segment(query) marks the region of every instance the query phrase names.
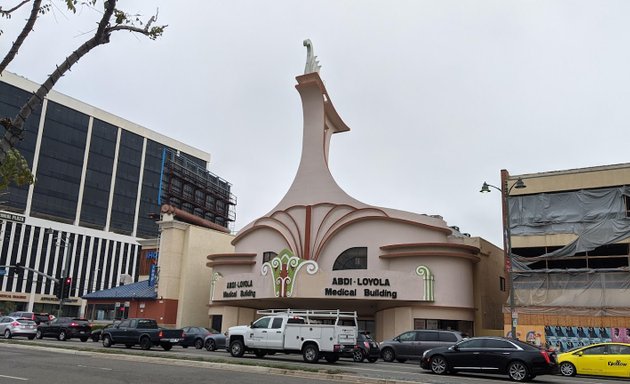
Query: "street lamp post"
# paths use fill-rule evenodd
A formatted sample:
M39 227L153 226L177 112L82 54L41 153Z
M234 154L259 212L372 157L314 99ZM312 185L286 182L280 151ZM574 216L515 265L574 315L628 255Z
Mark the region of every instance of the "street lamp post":
M502 188L484 182L480 191L482 193L491 192L490 188L493 188L501 192L504 216L503 214L504 255L505 261L507 264L507 270L509 282L509 301L511 325L511 332L512 338L517 339L515 317L516 312L515 303L515 294L513 270L513 263L511 241L511 231L510 224L509 203L508 198L513 188L522 189L527 187L520 176L515 183L508 188L508 180L502 173Z
M57 241L56 245L59 246L59 241L63 242L64 252L63 256L64 266L60 279L58 279L59 289L61 293L65 288L66 280L69 276L70 262L71 256L69 253L68 248L72 248L72 240L68 232L66 240L59 236L55 237L56 242ZM62 317L63 305L65 299L62 293L59 301L58 312L57 317ZM52 235L55 233L51 228L47 228L45 232Z

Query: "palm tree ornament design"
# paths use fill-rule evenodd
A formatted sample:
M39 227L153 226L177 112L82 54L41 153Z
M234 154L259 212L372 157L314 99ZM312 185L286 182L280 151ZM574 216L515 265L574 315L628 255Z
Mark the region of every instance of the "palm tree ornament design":
M275 297L292 297L294 286L299 270L306 266L306 272L311 275L316 274L319 268L315 261L302 259L296 256L289 249L283 249L277 256L269 261L264 263L261 268L261 273L264 277L271 272L273 280Z

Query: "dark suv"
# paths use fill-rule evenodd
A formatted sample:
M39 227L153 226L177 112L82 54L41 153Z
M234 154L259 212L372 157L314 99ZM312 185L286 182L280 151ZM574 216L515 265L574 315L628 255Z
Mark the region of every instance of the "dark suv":
M385 340L380 344L381 356L384 361L391 362L395 360L402 363L409 359L414 359L419 360L425 351L436 347L451 346L455 344L466 337L464 334L458 331L438 330L415 330L405 332L389 340Z
M53 320L46 324L40 324L37 328L36 338L41 339L44 337L54 337L61 341L65 341L71 338L78 338L83 342L87 341L91 334L91 324L86 319L66 317L61 317Z
M377 361L380 355L380 351L378 343L372 339L369 332L365 331L359 331L357 335L357 341L353 348L347 348L341 352L341 357L351 357L356 362L361 362L366 359L371 363L373 363Z

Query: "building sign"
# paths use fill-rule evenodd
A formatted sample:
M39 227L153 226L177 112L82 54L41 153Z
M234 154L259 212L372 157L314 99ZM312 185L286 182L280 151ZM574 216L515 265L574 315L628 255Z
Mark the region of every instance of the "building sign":
M16 222L20 223L24 223L25 221L25 217L11 213L5 212L0 212L0 220L4 220Z
M397 299L398 295L398 291L392 290L389 279L363 277L357 278L333 277L332 280L331 287L324 288L324 296L329 296L354 297L359 296L367 298L386 298Z
M242 280L240 281L228 281L226 284L226 290L223 291L223 298L256 298L256 292L253 288L253 280Z
M151 264L150 268L149 279L149 283L148 283L150 287L154 287L156 282L157 276L157 265L155 264Z

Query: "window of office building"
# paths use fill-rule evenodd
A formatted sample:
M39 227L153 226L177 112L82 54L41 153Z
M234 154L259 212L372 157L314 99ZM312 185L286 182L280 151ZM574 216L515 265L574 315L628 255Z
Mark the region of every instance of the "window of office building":
M131 234L133 230L141 162L143 142L143 138L138 135L122 129L120 144L114 191L114 196L111 216L110 229L115 232L125 234Z
M87 136L88 116L59 104L49 101L46 113L37 172L37 181L34 186L34 190L32 202L32 215L45 218L52 217L62 221L71 222L75 219Z
M355 248L350 248L340 254L335 261L333 266L333 270L361 269L367 269L367 247L353 247Z
M137 237L150 238L156 237L158 232L158 227L154 214L159 214L160 208L158 201L163 151L164 146L154 141L147 139L147 143L145 156L144 171L140 202L137 232Z
M31 97L31 93L0 81L0 116L14 118L24 103ZM34 153L41 113L41 108L37 107L26 122L24 126L24 131L23 140L19 141L16 146L31 168L33 164ZM2 199L7 209L18 212L24 212L26 205L28 190L29 186L22 186L10 185Z
M106 220L108 208L114 158L118 128L112 125L96 119L94 119L92 129L90 146L82 204L81 216L80 220L82 225L98 228L104 228L106 224Z

